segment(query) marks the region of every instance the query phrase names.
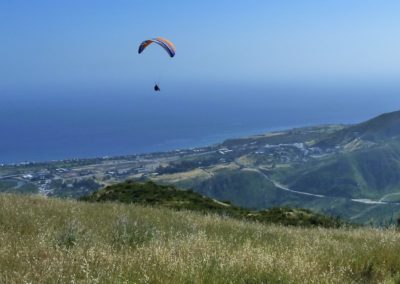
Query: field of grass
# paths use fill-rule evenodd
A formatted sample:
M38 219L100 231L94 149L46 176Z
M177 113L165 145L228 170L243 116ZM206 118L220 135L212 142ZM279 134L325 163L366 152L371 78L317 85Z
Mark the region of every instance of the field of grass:
M288 227L247 222L220 216L173 210L165 208L153 208L130 204L110 203L91 203L45 198L37 196L23 196L4 194L0 196L0 283L54 283L58 282L123 283L293 283L321 283L378 282L395 283L400 281L400 233L393 229L382 230L363 228L349 228L333 229Z

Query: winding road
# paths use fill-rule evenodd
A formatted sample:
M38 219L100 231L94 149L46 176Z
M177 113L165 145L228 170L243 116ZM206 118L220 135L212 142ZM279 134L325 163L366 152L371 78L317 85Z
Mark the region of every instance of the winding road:
M343 199L345 197L330 196L305 192L291 189L286 186L279 183L273 180L268 176L261 170L258 168L245 168L245 170L250 170L255 171L262 175L264 178L273 183L276 188L289 192L302 195L311 196L319 198L328 198L332 199L337 198ZM373 200L364 198L362 199L348 199L349 201L366 204L373 205L400 205L400 203L398 202L389 202L383 201L384 197L379 200Z

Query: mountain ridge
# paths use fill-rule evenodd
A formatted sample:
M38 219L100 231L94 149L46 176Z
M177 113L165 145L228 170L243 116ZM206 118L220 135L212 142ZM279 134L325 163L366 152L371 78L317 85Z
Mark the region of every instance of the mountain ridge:
M392 111L394 112L385 113L377 116L364 122L347 127L331 135L332 136L321 140L316 143L316 146L323 147L333 147L347 143L351 142L355 139L360 139L366 141L374 142L381 141L396 137L400 135L400 111Z

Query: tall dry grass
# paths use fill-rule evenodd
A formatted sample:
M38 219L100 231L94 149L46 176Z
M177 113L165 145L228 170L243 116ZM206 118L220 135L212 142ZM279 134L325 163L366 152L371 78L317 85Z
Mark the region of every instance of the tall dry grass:
M57 282L110 283L297 283L352 283L379 282L394 283L400 281L400 233L394 230L358 229L304 229L252 223L214 216L208 216L187 212L175 212L170 210L118 204L91 204L38 197L28 197L12 195L0 195L0 283L53 283Z

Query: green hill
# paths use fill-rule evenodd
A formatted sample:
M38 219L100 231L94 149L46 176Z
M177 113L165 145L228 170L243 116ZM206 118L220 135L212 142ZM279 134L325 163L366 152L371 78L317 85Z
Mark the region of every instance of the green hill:
M179 190L173 186L159 185L151 181L143 183L129 181L109 186L90 195L82 198L80 200L94 202L112 202L133 203L150 206L159 206L166 207L178 210L186 210L201 211L207 213L223 213L235 216L241 216L243 212L241 208L233 206L229 204L216 201L208 197L201 195L190 190Z
M300 195L285 191L283 191L275 187L273 183L265 178L262 174L256 171L246 170L228 170L216 173L210 178L200 183L196 184L193 188L198 192L204 195L220 200L228 200L237 205L248 208L260 209L283 206L302 207L297 205L315 199L309 196Z
M334 147L340 145L344 145L351 142L355 139L360 139L366 141L377 142L382 141L396 137L400 136L400 111L396 111L394 112L386 113L378 116L362 123L347 127L343 129L331 134L327 137L320 140L316 145L322 147Z
M266 223L277 223L285 225L304 226L338 227L344 224L339 219L315 213L309 210L303 209L275 208L259 211L246 209L229 203L224 203L199 194L190 190L179 190L173 186L159 185L151 181L143 183L128 181L126 182L109 186L88 196L81 198L82 201L95 202L113 202L132 203L149 206L165 207L177 210L187 210L200 212L208 214L212 213L224 216L228 216L240 219L255 221Z
M355 151L339 153L333 157L309 165L305 165L297 169L287 173L285 183L299 190L304 190L308 192L335 196L357 198L380 198L385 195L396 192L400 189L400 139L394 139L388 142L378 144L372 147Z

